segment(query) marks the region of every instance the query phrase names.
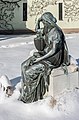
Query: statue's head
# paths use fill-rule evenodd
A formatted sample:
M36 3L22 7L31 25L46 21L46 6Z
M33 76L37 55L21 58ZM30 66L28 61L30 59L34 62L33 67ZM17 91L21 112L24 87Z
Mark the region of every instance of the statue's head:
M40 20L44 23L46 23L46 22L52 25L56 23L57 21L55 17L54 17L52 13L48 12L46 12L41 16Z
M40 29L40 22L42 22L45 26L45 24L49 24L53 27L57 26L56 25L57 20L56 19L53 15L53 14L49 12L45 12L38 20L37 25L36 23L35 31L39 31L37 30Z

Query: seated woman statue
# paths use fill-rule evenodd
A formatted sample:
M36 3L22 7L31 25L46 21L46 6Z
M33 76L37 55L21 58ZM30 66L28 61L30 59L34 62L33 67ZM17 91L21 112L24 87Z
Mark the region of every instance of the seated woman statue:
M35 28L36 32L36 38L34 40L35 46L38 51L33 54L33 56L32 56L22 63L21 67L22 75L22 87L20 99L21 100L26 103L28 103L36 101L39 99L43 99L44 94L49 90L48 87L50 83L49 79L49 75L51 74L52 69L53 69L57 68L61 66L65 66L69 65L69 59L68 50L64 35L61 29L57 26L56 22L57 22L56 18L49 12L46 12L39 18ZM39 27L41 26L40 23L44 24L43 25L43 28Z

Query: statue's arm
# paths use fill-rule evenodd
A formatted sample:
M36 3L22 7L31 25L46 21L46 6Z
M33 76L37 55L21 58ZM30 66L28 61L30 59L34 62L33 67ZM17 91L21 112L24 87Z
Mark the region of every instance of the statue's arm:
M35 27L35 30L37 33L40 28L40 26L41 18L39 18Z
M50 49L48 53L47 51L47 54L43 55L45 56L40 57L35 60L35 63L48 58L52 56L58 51L59 51L59 48L61 45L62 40L61 39L60 33L56 30L53 31L53 28L49 33L48 40L49 43L48 47L50 48L47 49Z
M38 58L33 62L35 63L45 59L49 58L49 57L54 55L56 51L56 46L57 42L55 41L54 40L53 45L49 52L43 56L39 58Z

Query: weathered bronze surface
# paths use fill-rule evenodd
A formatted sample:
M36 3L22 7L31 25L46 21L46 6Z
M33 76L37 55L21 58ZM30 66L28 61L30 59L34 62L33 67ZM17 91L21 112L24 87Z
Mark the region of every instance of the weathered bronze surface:
M21 100L26 103L28 103L36 101L39 99L43 99L44 94L49 90L48 88L50 83L49 80L49 76L51 73L52 69L59 68L57 67L63 66L63 68L69 65L69 59L68 50L64 35L60 27L56 24L57 20L56 19L50 12L46 12L39 18L35 28L36 32L36 38L34 40L35 45L38 52L35 52L32 56L22 63L21 67L22 75L22 89L20 99ZM40 27L40 23L42 22L44 27L42 28ZM64 69L66 73L68 72L66 71L68 70Z

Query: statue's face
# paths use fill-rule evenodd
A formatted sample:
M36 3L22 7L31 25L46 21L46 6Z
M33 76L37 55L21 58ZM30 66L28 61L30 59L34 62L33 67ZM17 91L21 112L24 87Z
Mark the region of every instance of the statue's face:
M47 23L43 18L42 21L43 25L46 25Z
M45 26L49 28L51 25L52 27L53 29L55 27L55 23L53 22L51 23L47 21L43 20L42 21L42 22L44 26L45 28Z
M50 26L55 27L55 25L57 21L56 19L51 13L47 12L48 13L44 13L41 17L41 19L44 25L52 25Z

